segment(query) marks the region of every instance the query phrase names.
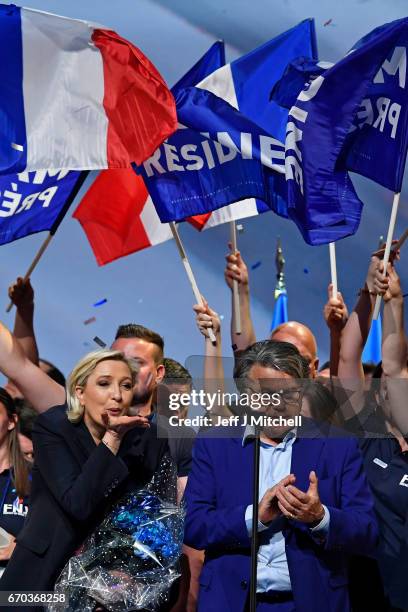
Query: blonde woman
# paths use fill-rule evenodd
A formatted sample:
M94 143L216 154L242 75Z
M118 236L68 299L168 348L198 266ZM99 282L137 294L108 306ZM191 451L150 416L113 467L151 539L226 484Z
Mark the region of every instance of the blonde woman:
M155 427L144 417L127 415L132 399L132 389L135 383L136 371L134 363L116 351L107 350L89 353L76 365L67 382L67 405L56 406L41 414L36 421L33 431L35 462L32 473L31 503L25 526L17 540L16 548L0 583L0 590L24 590L29 591L52 590L61 569L93 529L97 526L116 500L128 490L144 486L151 478L167 450L167 441L157 437Z

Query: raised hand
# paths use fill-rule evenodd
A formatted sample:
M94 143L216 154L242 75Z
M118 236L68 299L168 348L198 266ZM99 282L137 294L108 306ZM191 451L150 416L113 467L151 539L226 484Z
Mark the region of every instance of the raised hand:
M341 331L345 325L348 319L348 311L342 295L339 291L335 297L333 294L333 285L329 283L328 290L328 300L324 307L324 317L327 325L331 331Z
M226 262L227 262L224 274L226 282L229 288L232 290L233 280L237 280L239 285L239 290L247 289L249 280L247 267L239 251L232 252L232 245L233 244L229 243L229 247L231 251L226 257Z
M195 311L196 315L196 323L199 330L207 339L209 336L208 328L211 328L216 336L219 334L221 326L219 315L213 310L209 307L208 303L204 299L204 304L197 304L193 306L193 310Z
M34 300L34 292L29 279L25 282L22 277L18 277L15 283L10 286L8 290L8 294L11 300L15 306L19 309L27 308L28 307L32 307Z

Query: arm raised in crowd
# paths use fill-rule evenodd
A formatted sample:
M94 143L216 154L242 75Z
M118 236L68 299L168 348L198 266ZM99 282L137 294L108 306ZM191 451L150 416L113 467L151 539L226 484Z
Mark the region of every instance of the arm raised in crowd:
M342 331L346 324L348 319L348 311L341 293L337 292L337 296L333 296L333 285L329 283L328 290L328 300L324 307L324 317L330 333L330 376L337 376L340 356L341 337Z
M249 346L256 342L256 338L251 317L250 308L250 301L249 282L247 266L241 256L240 251L229 253L226 257L227 264L225 270L225 279L228 286L231 290L232 304L232 313L234 313L234 302L232 289L234 280L238 281L238 287L240 302L241 328L241 334L235 333L235 319L233 314L231 320L231 341L234 352L238 350L244 350ZM229 245L231 250L231 243Z
M46 411L52 406L65 403L65 389L53 380L27 357L18 339L0 321L0 371L17 385L24 397L33 407L39 413Z
M209 307L208 303L204 300L204 305L195 304L193 308L196 314L196 322L199 330L203 335L205 339L204 378L205 392L215 395L219 392L224 394L224 371L222 357L221 326L220 319L217 313ZM231 414L225 404L214 407L211 411L212 414L219 414L223 416L230 416ZM209 327L213 330L216 340L215 345L211 342L208 332Z
M380 262L380 258L384 250L376 252L372 255L364 286L360 289L358 300L341 333L338 376L349 397L349 402L343 404L343 416L349 419L364 408L364 374L362 362L362 354L369 333L376 296L374 289L374 279L376 270Z
M27 356L34 364L38 365L39 361L39 355L35 336L33 320L34 318L34 292L29 279L25 282L20 276L14 284L10 286L8 291L10 299L16 307L16 311L14 327L14 335L18 340Z
M402 291L399 277L394 266L390 262L387 267L387 277L383 279L383 264L381 263L376 273L375 282L375 288L378 293L383 296L384 306L382 321L382 364L383 374L386 378L388 400L383 408L390 411L388 416L405 437L408 433L408 421L407 396L408 387L407 346L407 340L404 329L404 307Z

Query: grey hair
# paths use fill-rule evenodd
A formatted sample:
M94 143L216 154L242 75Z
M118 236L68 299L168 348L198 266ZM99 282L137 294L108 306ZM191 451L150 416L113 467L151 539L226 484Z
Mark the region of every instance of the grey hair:
M246 349L237 359L234 370L234 378L238 388L241 392L246 386L246 382L250 370L255 364L265 367L271 368L282 372L298 379L305 379L309 378L310 372L309 365L306 359L301 356L297 348L292 344L287 342L270 340L263 340L255 343Z

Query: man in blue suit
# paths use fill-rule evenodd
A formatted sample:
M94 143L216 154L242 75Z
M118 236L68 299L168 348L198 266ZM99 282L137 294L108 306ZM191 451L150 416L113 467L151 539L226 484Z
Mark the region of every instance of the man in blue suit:
M257 610L274 612L347 612L349 608L347 584L347 560L349 554L371 555L375 550L378 532L371 497L363 470L361 457L355 439L339 437L335 432L329 437L314 423L303 418L301 427L291 428L289 418L300 414L302 398L302 379L308 379L308 364L295 347L288 343L267 340L253 344L241 356L234 373L240 391L252 394L257 390L273 399L279 393L280 402L272 401L265 411L268 416L288 418L288 424L264 427L260 433L259 536L257 596ZM205 562L200 578L199 611L243 612L247 607L250 573L250 539L252 527L253 431L248 427L239 429L214 428L211 433L200 437L195 442L193 464L186 491L187 512L185 530L185 543L197 549L205 549Z

